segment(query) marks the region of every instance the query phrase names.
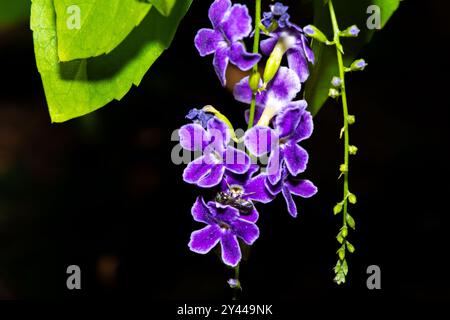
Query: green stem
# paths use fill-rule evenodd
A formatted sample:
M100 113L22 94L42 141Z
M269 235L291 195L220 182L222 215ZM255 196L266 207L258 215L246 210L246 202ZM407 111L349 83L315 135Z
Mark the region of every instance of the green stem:
M261 0L256 0L255 3L255 29L253 47L253 53L259 53L260 32L261 18ZM250 112L249 116L248 129L252 128L254 123L254 117L256 105L256 91L254 91L252 96L252 100L250 106ZM258 72L258 64L255 64L252 71L253 73Z
M344 143L345 147L344 154L344 162L346 170L344 173L344 185L343 190L344 194L343 215L343 226L346 227L347 225L348 198L347 196L349 192L348 171L349 173L349 140L348 107L346 90L345 77L345 69L343 61L343 56L341 50L340 51L341 46L339 34L340 32L333 5L332 0L329 0L329 9L333 27L334 37L333 41L335 42L337 58L338 62L339 70L339 75L342 81L341 92L344 122Z

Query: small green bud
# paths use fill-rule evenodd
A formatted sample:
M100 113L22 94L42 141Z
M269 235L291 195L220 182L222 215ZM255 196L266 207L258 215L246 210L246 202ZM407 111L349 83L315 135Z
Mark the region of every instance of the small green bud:
M341 229L342 237L345 238L348 236L348 228L345 226L344 225Z
M348 168L346 164L341 164L340 167L340 172L344 173L348 172Z
M328 97L334 98L334 99L340 96L340 92L336 89L334 88L330 88L329 91L328 95L330 96Z
M342 261L338 260L334 268L333 268L336 274L337 273L341 270L341 262Z
M306 35L310 37L323 43L327 43L329 42L327 38L323 33L323 32L313 25L306 25L303 30Z
M348 197L349 202L352 204L356 204L357 200L356 196L352 193L349 192Z
M354 230L355 230L355 221L351 215L349 214L347 214L346 219L347 224Z
M345 244L344 244L338 249L337 253L340 259L340 260L344 260L345 259L345 255L346 251L345 248Z
M359 149L355 146L351 145L350 147L349 145L349 153L352 155L356 155L358 150Z
M337 241L341 244L343 243L344 239L341 234L340 232L336 237Z
M348 250L350 253L354 253L355 249L353 245L348 241L346 241L346 245Z
M354 115L348 115L347 120L348 124L350 125L354 124L356 120Z
M349 69L351 70L349 71L363 71L368 64L366 63L364 59L357 59L359 60L355 60L351 65Z
M259 88L261 76L259 72L257 71L251 74L249 81L250 88L251 88L253 92L256 92Z
M343 203L341 202L339 203L338 203L334 206L333 211L335 215L336 215L342 211L343 207Z
M348 265L345 259L344 260L342 264L342 271L346 277L347 273L348 275Z
M280 67L283 56L286 50L286 49L282 40L281 42L281 38L274 48L272 52L267 61L264 71L263 77L264 85L267 85L274 77L278 71L279 67Z
M339 35L342 37L357 37L360 31L360 30L356 25L352 25L343 31L341 31Z

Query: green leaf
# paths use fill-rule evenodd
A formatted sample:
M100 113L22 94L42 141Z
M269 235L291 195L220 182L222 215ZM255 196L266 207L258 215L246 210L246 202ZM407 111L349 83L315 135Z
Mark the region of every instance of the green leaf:
M336 13L339 26L341 30L355 24L361 29L359 36L355 38L342 39L344 50L344 64L347 66L353 62L364 45L370 41L373 35L376 30L369 30L366 25L367 19L371 16L367 12L367 8L371 5L377 5L380 7L381 19L381 27L384 27L387 22L398 7L400 0L334 0L333 3ZM310 77L306 84L305 91L305 99L308 101L309 109L314 116L319 111L328 98L328 93L330 86L330 82L333 76L338 76L338 69L335 46L327 46L317 41L313 41L312 48L315 54L316 59L316 63L313 67ZM314 25L324 32L332 40L333 35L328 6L321 0L314 0Z
M160 12L162 14L165 16L168 16L171 12L175 4L176 0L149 0L149 2L153 4Z
M61 122L87 114L105 105L114 99L120 100L130 89L133 84L138 85L149 68L161 54L170 44L180 21L190 6L193 0L178 0L170 16L165 18L153 8L139 26L132 31L125 41L109 54L94 58L59 63L57 51L56 22L52 0L33 0L32 4L31 27L33 34L37 66L42 78L52 122Z
M0 3L0 28L9 26L18 23L25 22L29 18L30 10L30 6L31 4L29 0L2 0Z
M140 24L151 8L151 4L137 0L53 0L56 13L56 19L58 42L58 54L61 61L68 61L98 56L110 52L122 42L136 26Z

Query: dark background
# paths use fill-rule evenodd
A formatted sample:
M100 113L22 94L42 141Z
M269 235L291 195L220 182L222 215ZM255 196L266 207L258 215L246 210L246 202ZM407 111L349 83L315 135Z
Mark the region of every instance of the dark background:
M211 66L211 57L200 59L192 43L197 29L210 25L206 16L209 1L195 1L182 23L171 48L156 62L139 87L134 89L120 102L113 102L93 114L62 124L51 124L39 75L35 65L31 33L26 24L0 33L0 298L52 298L75 299L112 297L178 301L199 299L228 300L232 295L225 282L232 274L214 254L203 256L191 253L187 246L190 233L202 226L192 221L190 207L201 190L182 182L182 166L173 166L170 156L175 142L171 142L172 131L185 123L184 116L190 108L213 104L242 126L244 106L233 101L232 94L221 88ZM337 248L336 236L341 219L333 216L332 208L341 198L341 181L337 181L338 167L342 160L342 146L338 138L341 122L339 105L330 100L315 118L315 131L312 138L303 144L310 154L309 166L305 176L315 182L319 189L317 196L308 200L297 198L300 216L295 220L288 215L282 198L266 206L259 206L261 236L252 250L250 260L242 265L243 299L303 301L363 301L404 299L418 301L450 301L450 283L446 260L448 252L448 179L449 93L448 52L444 49L449 39L448 14L450 7L447 1L422 1L406 0L383 31L378 33L361 54L370 65L365 72L352 74L348 78L350 111L358 118L351 130L352 143L359 147L359 154L351 159L350 188L358 197L358 204L350 209L358 227L349 237L357 251L348 259L350 270L347 284L338 287L332 282ZM66 290L66 267L72 264L80 265L82 272L82 291ZM369 291L366 287L366 268L373 264L381 266L381 291ZM303 6L302 25L312 22L310 8Z

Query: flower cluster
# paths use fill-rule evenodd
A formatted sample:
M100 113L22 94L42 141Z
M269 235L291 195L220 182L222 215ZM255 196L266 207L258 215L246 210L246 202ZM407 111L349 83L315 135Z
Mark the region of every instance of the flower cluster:
M183 173L184 181L202 188L214 188L216 196L212 199L205 199L199 195L192 208L192 215L195 221L205 224L203 228L192 233L188 247L195 253L206 254L220 243L222 260L227 266L236 267L241 259L241 244L252 245L261 234L256 224L260 216L254 204L271 202L281 193L286 201L288 213L293 217L297 217L297 208L292 195L307 198L312 196L318 191L312 182L299 177L307 168L308 152L298 144L311 136L313 129L312 115L307 111L307 101L295 99L309 75L309 63L314 63L314 57L302 28L290 22L288 7L278 3L270 6L270 10L252 32L252 19L245 5L232 4L230 0L215 0L208 11L212 27L199 30L194 42L200 56L214 54L213 66L221 84L226 85L226 71L230 62L243 71L253 70L250 75L244 78L235 85L233 92L236 101L254 106L245 112L247 121L250 116L258 123L246 131L242 141L245 149L232 146L233 128L226 117L210 106L201 110L192 109L186 117L193 122L180 127L179 133L181 146L187 150L200 152L201 156L189 163ZM260 33L260 27L267 38L260 43L261 52L268 58L263 77L259 76L257 65L264 57L257 52L247 52L244 41ZM258 74L256 85L250 83L253 74ZM281 66L285 55L289 66ZM262 167L263 157L268 159L266 167ZM239 283L237 278L232 283Z

